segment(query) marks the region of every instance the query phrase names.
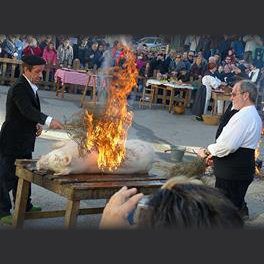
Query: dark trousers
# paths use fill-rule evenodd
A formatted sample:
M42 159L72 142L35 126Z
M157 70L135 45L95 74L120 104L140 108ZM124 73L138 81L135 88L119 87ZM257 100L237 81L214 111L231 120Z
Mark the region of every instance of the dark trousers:
M32 159L32 153L27 154L18 156L1 156L0 159L0 213L10 213L11 208L12 210L12 205L9 193L12 189L12 192L14 200L14 205L15 203L16 194L17 190L18 178L15 173L16 169L15 162L16 159ZM27 204L27 211L31 209L32 207L30 196L31 196L31 186L30 186Z
M216 178L215 187L221 190L227 198L229 198L238 209L240 210L246 207L247 207L244 197L245 197L248 187L252 181L253 180L227 180L219 178Z

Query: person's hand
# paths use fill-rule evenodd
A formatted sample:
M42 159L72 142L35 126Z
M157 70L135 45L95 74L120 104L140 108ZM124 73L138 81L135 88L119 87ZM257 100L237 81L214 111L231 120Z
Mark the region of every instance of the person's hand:
M213 161L212 157L213 157L210 153L210 155L208 155L205 159L206 166L210 167L208 166L213 166Z
M50 124L49 128L54 129L63 129L64 127L62 123L58 120L56 119L52 119L51 123Z
M42 125L38 123L36 126L37 130L36 133L36 137L40 136L43 130L43 129Z
M208 150L204 148L200 148L200 149L196 151L196 153L199 157L205 161L206 166L211 166L213 165L213 161L212 157L213 157L208 151Z
M200 158L205 159L210 155L206 149L205 148L201 148L197 150L196 153Z
M124 186L110 198L109 202L106 205L104 209L100 223L100 228L103 229L124 228L128 228L131 226L130 225L127 218L128 218L129 213L131 213L136 207L139 201L143 196L143 194L141 193L137 193L137 189L135 188L128 189L126 186Z

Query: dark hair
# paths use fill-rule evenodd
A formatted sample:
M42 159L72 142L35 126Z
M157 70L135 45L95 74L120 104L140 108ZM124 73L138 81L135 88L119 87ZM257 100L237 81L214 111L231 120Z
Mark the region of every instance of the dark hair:
M208 70L212 70L212 69L217 67L217 64L212 62L208 63Z
M139 218L139 228L143 227L147 228L156 229L166 228L166 229L209 228L243 228L243 221L237 209L219 190L202 184L186 183L175 184L175 185L169 189L161 189L153 195L149 201L148 206Z

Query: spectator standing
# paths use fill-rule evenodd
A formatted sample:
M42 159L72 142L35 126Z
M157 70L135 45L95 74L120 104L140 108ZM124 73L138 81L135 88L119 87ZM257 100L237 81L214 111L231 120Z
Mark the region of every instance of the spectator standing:
M258 46L262 46L263 44L262 40L261 39L258 35L245 35L243 38L244 43L245 41L244 59L246 62L251 63L252 63L254 55L255 50L257 47Z
M222 38L219 43L218 48L222 61L227 55L227 53L231 46L231 41L229 37L227 36L229 35L224 34Z
M16 35L15 36L15 46L17 54L18 54L16 58L19 60L21 60L23 51L23 42L20 38L20 35L18 34Z
M100 54L99 56L98 49L98 43L94 41L91 47L92 48L87 49L85 55L85 64L87 68L92 69L97 68L99 63L98 61Z
M74 58L78 58L80 60L80 64L84 69L85 65L85 55L88 51L89 47L88 46L88 37L84 37L79 44L75 45L74 46Z
M242 37L235 36L234 37L231 43L231 46L234 50L235 56L240 60L244 59L243 58L244 50L244 44L242 39L240 38Z
M32 55L42 57L42 51L40 47L39 47L36 39L34 38L32 38L29 44L23 51L23 55L27 56Z
M58 47L57 52L57 56L59 65L62 67L66 67L70 68L72 66L73 56L73 49L71 45L70 46L70 41L69 39L65 39L62 44Z
M18 54L16 50L15 41L15 36L13 35L8 35L6 39L5 38L2 44L2 48L1 57L11 58L15 58L19 55Z
M39 46L42 51L42 55L44 51L44 50L52 40L52 37L50 35L46 36L44 36L46 35L42 36Z

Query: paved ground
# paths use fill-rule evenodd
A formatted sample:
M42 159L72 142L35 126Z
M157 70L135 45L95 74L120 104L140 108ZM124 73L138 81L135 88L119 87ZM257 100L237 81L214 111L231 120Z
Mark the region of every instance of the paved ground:
M129 139L135 138L144 140L152 143L155 148L157 160L169 161L169 154L164 152L171 144L176 145L183 145L191 148L198 147L204 147L213 141L217 126L209 126L195 120L193 118L188 111L185 115L176 115L170 114L165 110L157 108L151 110L147 109L138 109L137 102L129 101L134 110L134 121L132 126L129 130ZM80 95L65 94L65 99L62 100L56 97L54 92L40 90L39 93L43 112L61 120L68 119L74 113L80 110L79 105ZM250 211L250 219L247 223L247 228L264 228L264 181L256 179L249 188L246 198ZM33 184L32 193L33 203L40 206L45 210L51 210L64 209L66 204L66 199ZM68 137L64 132L49 131L43 133L41 137L37 139L35 152L33 157L37 159L40 155L45 154L50 150L52 144L57 141ZM52 219L28 220L25 223L25 229L60 229L64 228L64 218L54 218ZM97 228L100 217L100 215L94 215L90 216L79 216L77 228ZM0 86L0 126L4 120L6 95L8 87L4 86ZM88 205L94 206L104 204L105 200L99 200L95 201L83 201L80 205L84 207ZM0 223L0 229L8 229L9 227ZM184 156L186 160L190 158L191 154Z

